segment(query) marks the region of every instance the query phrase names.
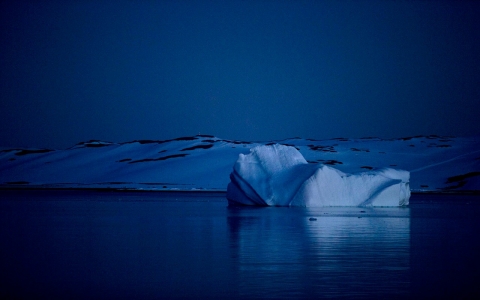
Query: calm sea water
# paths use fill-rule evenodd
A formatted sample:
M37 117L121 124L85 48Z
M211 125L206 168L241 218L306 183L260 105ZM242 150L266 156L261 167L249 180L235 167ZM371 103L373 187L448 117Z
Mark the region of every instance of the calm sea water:
M480 294L480 196L448 196L414 195L408 208L228 208L223 194L49 191L5 191L0 191L0 298L128 299L201 298L416 298L461 297L474 298Z

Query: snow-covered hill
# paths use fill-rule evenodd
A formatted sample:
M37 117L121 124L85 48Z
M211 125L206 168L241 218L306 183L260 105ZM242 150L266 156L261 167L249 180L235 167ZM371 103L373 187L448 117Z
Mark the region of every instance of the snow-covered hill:
M344 172L353 173L378 168L389 167L411 171L410 186L413 192L425 192L480 191L480 137L463 138L455 137L421 136L393 139L366 138L358 139L339 138L326 140L316 140L296 138L269 142L247 142L226 140L207 135L198 135L191 137L183 137L165 141L143 140L121 143L94 141L83 142L64 150L36 149L12 149L0 148L0 187L89 188L141 189L150 190L200 190L225 191L230 180L229 175L240 152L246 154L253 146L277 143L296 147L309 163L320 163L332 166Z

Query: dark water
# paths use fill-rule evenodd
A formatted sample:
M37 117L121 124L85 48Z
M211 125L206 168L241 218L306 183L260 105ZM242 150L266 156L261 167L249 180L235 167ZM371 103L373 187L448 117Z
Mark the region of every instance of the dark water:
M73 299L161 299L177 297L208 298L416 298L473 298L480 295L480 196L431 196L413 195L409 208L228 208L223 194L84 192L64 191L0 191L0 298L36 299L42 297Z

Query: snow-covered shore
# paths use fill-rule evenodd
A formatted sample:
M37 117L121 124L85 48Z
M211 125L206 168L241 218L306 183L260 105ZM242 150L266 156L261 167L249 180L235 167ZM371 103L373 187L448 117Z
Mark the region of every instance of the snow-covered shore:
M126 189L156 191L225 191L230 180L229 176L240 153L247 154L251 148L260 145L281 144L293 146L298 149L305 159L312 164L325 164L347 173L355 173L387 167L410 171L410 187L412 192L443 193L461 192L466 193L480 192L480 137L456 137L420 136L395 139L365 138L357 139L339 138L324 140L316 140L295 138L277 141L259 142L248 142L227 140L207 135L199 135L162 141L142 140L120 143L96 141L82 142L70 148L61 150L37 149L0 148L0 188L65 188Z

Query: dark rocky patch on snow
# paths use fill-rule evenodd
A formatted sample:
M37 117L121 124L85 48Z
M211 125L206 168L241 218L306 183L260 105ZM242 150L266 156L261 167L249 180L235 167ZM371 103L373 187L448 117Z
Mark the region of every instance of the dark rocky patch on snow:
M445 139L454 138L451 136L445 136L433 135L429 135L424 137L427 139Z
M412 136L400 138L397 140L406 141L416 138L419 138L424 137L422 135L418 135L416 136Z
M114 144L115 143L105 141L95 140L89 140L89 141L77 143L77 144L70 148L69 149L81 148L83 147L92 148L96 148L109 146Z
M118 160L117 162L125 162L133 160L130 158L125 158L125 159Z
M329 152L333 153L337 152L333 146L325 146L319 145L317 146L313 145L309 144L311 145L307 145L310 149L311 150L316 151Z
M198 138L194 136L190 136L188 137L181 137L172 139L162 140L136 140L128 142L120 143L123 144L130 144L134 143L145 144L162 144L174 141L188 141L197 140Z
M239 145L243 144L246 145L252 144L252 142L241 141L231 140L221 140L225 142L234 144Z
M480 174L480 172L470 172L465 174L449 177L446 182L447 184L451 184L456 183L456 185L447 187L444 189L455 189L463 187L468 181L467 179L472 177L479 176Z
M368 149L352 148L349 150L356 152L370 152L370 150Z
M135 140L131 142L126 142L128 143L132 143L147 144L151 144L155 143L160 144L165 142L166 141L154 140Z
M170 140L172 141L188 141L197 140L198 138L194 136L191 136L187 137L181 137Z
M213 145L214 144L210 144L204 145L200 144L200 145L193 146L191 147L185 148L179 151L186 151L198 149L208 149L212 147Z
M319 162L320 162L327 165L332 165L343 164L342 162L335 160L319 160Z
M479 176L480 174L480 172L470 172L465 174L454 176L447 178L447 183L449 183L458 182L466 179L472 177Z
M161 161L169 159L174 158L184 157L188 155L189 154L173 154L175 155L170 155L157 158L150 158L138 160L130 161L129 164L144 162Z
M396 140L407 141L414 139L421 139L419 138L428 139L437 139L441 141L445 141L449 140L454 137L448 136L429 135L415 135L417 136L412 136L399 138Z
M42 149L34 150L24 149L14 154L17 156L20 156L32 154L37 154L46 153L54 151L55 150L47 149Z
M105 144L97 143L94 143L90 144L85 144L84 146L88 148L97 148L109 146L112 144Z

